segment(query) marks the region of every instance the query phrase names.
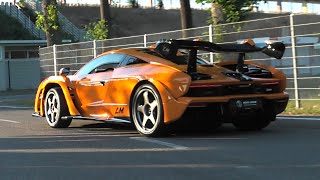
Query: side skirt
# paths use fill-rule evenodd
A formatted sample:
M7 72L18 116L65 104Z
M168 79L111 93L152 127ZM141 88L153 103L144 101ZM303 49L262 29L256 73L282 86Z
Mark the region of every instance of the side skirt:
M96 121L103 122L116 123L127 124L131 124L131 122L128 117L114 118L103 120L89 117L77 116L65 116L61 118L64 120L68 120L72 119L79 120L87 120Z

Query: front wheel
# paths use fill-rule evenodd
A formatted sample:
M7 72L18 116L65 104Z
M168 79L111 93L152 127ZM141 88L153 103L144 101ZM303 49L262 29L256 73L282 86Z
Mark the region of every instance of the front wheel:
M45 115L48 125L53 128L64 128L68 127L71 123L72 119L63 120L62 117L64 116L68 116L69 114L67 105L62 91L61 88L51 88L47 93L45 99L45 107L44 105L45 111Z
M133 97L131 107L131 114L132 120L135 126L139 133L148 136L158 136L164 133L163 107L161 98L158 92L154 86L150 84L144 84L139 87L136 91Z

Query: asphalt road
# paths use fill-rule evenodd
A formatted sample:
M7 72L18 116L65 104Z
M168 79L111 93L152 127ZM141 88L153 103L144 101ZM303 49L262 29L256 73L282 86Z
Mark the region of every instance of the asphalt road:
M279 117L278 120L261 132L239 132L230 125L225 125L217 131L212 133L186 132L174 134L164 138L146 138L140 135L133 129L123 126L87 121L74 121L68 129L53 129L48 127L44 119L31 117L33 110L27 107L17 107L13 102L16 97L0 97L0 180L28 179L32 180L67 179L146 179L150 180L163 179L202 179L243 179L248 180L267 179L279 179L283 180L290 179L313 179L318 180L320 176L320 117L307 118ZM26 95L18 98L31 98Z

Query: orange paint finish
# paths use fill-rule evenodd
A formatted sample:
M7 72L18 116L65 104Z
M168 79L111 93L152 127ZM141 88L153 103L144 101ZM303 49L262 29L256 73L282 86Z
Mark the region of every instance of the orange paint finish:
M164 114L164 123L170 123L179 119L190 105L194 104L219 103L226 103L231 100L238 99L259 98L269 100L276 100L288 98L288 94L282 93L286 86L286 77L282 72L272 67L263 65L248 61L244 64L249 64L269 70L273 76L272 78L252 78L252 81L241 81L235 78L229 77L222 73L228 70L219 66L236 64L236 62L227 62L217 63L218 66L197 66L197 72L204 74L209 74L213 79L197 80L191 80L191 77L185 72L187 68L186 65L179 65L161 58L137 51L136 48L111 51L103 54L97 57L107 54L116 53L131 55L146 61L147 63L136 64L115 68L114 70L84 75L75 75L66 77L62 76L52 76L42 82L39 86L35 101L35 111L44 117L44 100L46 91L53 85L61 87L69 109L70 115L74 116L79 115L85 117L89 117L104 120L112 118L130 117L130 107L131 99L134 94L136 89L143 83L149 83L153 85L159 93L162 101ZM280 83L280 93L264 94L255 94L233 95L206 97L188 97L184 96L188 93L190 85L199 87L207 85L216 86L249 84L260 85L265 83Z
M182 116L186 109L194 104L200 104L205 105L211 103L227 103L232 100L249 99L255 98L259 99L272 100L279 100L286 99L290 96L286 93L275 93L277 94L249 95L234 95L215 97L181 97L177 99L171 99L165 104L164 105L164 111L166 112L166 116L165 123L169 123L173 122L178 119Z
M170 67L163 66L159 64L148 64L144 65L137 65L134 67L122 67L115 70L113 78L119 78L117 77L127 76L127 79L121 78L123 79L116 80L119 82L113 82L113 87L114 89L109 92L118 92L114 97L119 97L116 101L126 104L130 104L130 98L133 92L133 85L138 83L138 81L145 81L150 83L156 87L160 94L164 109L164 122L168 123L179 118L183 113L186 108L181 105L182 109L176 108L171 105L177 105L173 103L175 98L183 96L187 92L191 82L191 79L188 75ZM124 113L125 116L130 114L129 110L129 106L126 106ZM142 77L140 72L145 72ZM175 109L175 111L171 111L168 109ZM137 82L132 81L131 79L137 80ZM124 83L120 83L121 80Z
M156 80L162 83L172 94L175 98L179 97L185 94L188 90L189 85L191 84L191 80L190 76L185 73L181 72L180 70L169 67L160 64L156 64L152 63L154 64L147 64L137 65L134 67L122 67L115 70L114 73L113 78L124 77L134 77L140 80L147 80L151 82L151 84L153 80ZM142 73L140 72L145 72L141 75Z
M64 94L65 99L68 106L70 115L80 115L80 114L75 106L71 97L68 89L67 84L70 83L68 78L61 76L52 76L42 82L39 86L37 92L35 102L35 106L34 108L35 112L36 112L40 114L40 116L44 116L44 105L45 95L44 93L49 89L46 87L51 86L60 86Z

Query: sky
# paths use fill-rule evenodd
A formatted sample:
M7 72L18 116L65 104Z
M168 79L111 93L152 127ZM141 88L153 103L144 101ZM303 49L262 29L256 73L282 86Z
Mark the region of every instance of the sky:
M292 12L297 13L302 12L302 3L283 2L282 4L282 8L283 12ZM265 1L261 1L258 6L260 11L271 12L276 9L277 4L276 1L269 1L266 3L263 2ZM166 8L180 8L180 0L163 0L164 6ZM314 4L308 3L308 9L309 13L315 13L319 14L320 12L320 4ZM204 4L206 5L198 4L194 1L196 0L190 0L190 3L192 8L201 9L206 9L210 8L210 4ZM100 4L100 0L67 0L67 2L76 2L74 3L88 2L96 4ZM140 5L143 6L148 6L150 2L150 0L137 0ZM121 4L126 4L129 0L113 0ZM153 4L157 4L157 0L153 0Z

